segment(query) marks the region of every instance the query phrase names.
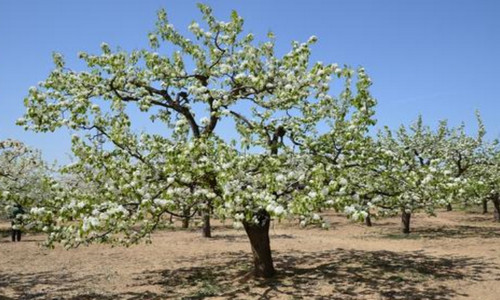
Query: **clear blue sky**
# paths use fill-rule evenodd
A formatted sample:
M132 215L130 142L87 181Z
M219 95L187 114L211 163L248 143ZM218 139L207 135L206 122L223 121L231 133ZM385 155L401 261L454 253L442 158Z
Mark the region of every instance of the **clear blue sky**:
M468 126L475 129L474 110L480 109L491 138L500 137L500 124L497 118L500 111L500 98L497 93L500 86L500 1L494 0L391 0L362 0L252 1L201 1L211 5L219 18L227 18L232 9L236 9L245 19L245 28L263 38L269 29L275 32L279 49L283 51L289 47L291 40L305 41L311 35L319 36L319 41L314 47L313 60L366 67L374 82L373 93L379 102L377 112L378 126L387 125L394 128L402 123L409 124L420 112L427 123L436 124L437 120L448 119L452 125L465 121ZM147 47L147 32L153 29L157 8L165 7L176 28L185 29L191 20L201 18L194 1L129 1L125 0L45 1L0 0L0 138L16 138L42 150L46 158L66 162L70 144L68 133L35 134L16 127L13 122L24 113L23 99L29 87L46 78L52 66L51 51L63 52L70 66L80 67L75 56L78 51L97 52L101 41L128 49Z

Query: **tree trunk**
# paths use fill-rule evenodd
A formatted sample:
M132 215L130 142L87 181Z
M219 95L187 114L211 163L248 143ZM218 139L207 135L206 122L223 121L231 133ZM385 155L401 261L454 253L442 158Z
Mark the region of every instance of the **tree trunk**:
M368 227L372 227L371 217L370 214L368 214L365 219L365 223Z
M274 276L275 272L271 252L269 236L270 216L266 210L262 209L254 214L258 221L258 224L247 222L243 222L244 227L249 239L251 245L254 263L254 273L255 277L269 278Z
M190 218L186 217L185 216L182 220L182 228L186 229L189 228L189 222Z
M451 203L448 203L446 208L447 210L448 211L452 211L453 209Z
M488 212L488 200L483 200L482 203L483 210L483 214L489 213Z
M206 238L210 238L211 237L211 233L210 216L210 212L207 210L203 212L202 216L203 220L202 231L202 236Z
M496 196L492 198L492 200L494 208L494 219L496 222L500 222L500 199L499 195L496 195Z
M183 216L182 220L182 228L187 229L189 226L190 216L189 218L190 212L189 206L188 208L184 208L182 213L183 213L184 218Z
M404 209L402 212L402 218L401 216L402 224L402 232L405 234L409 234L410 232L410 227L411 213L407 213Z

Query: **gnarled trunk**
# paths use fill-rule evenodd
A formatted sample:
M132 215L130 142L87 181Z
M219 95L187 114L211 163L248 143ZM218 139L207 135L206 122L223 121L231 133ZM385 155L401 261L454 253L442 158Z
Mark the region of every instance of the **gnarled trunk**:
M409 213L404 210L403 209L401 217L402 223L402 232L405 234L409 234L410 232L410 227L411 213Z
M453 209L451 203L448 203L446 209L448 211L452 211Z
M487 200L483 200L482 202L483 214L489 213L488 212L488 202Z
M268 278L272 277L275 273L271 252L269 236L270 216L266 210L262 209L255 213L254 217L258 220L258 224L251 222L243 222L244 227L250 241L253 255L254 265L254 273L255 277L259 277Z

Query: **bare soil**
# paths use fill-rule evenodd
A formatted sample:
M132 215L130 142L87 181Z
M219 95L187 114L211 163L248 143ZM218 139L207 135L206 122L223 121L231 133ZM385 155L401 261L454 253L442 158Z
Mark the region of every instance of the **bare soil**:
M413 232L408 236L400 233L399 218L377 219L371 228L348 221L343 216L332 213L327 215L333 225L331 229L308 228L302 229L289 222L273 223L271 230L271 244L278 275L271 280L254 280L251 275L252 264L249 242L243 230L237 230L217 222L211 239L201 239L199 229L160 231L153 235L151 244L142 244L127 248L96 245L66 251L59 246L52 250L39 247L44 235L26 234L21 243L12 243L6 234L10 225L6 222L0 225L3 235L0 240L0 299L262 299L500 299L500 224L492 222L492 216L460 211L446 212L438 212L438 217L428 217L420 213L412 217Z

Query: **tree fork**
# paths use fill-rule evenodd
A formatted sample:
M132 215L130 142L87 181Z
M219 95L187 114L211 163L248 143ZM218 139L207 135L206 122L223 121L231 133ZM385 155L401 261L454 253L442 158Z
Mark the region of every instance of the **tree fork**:
M269 235L270 219L269 213L265 209L261 209L254 214L254 216L259 223L244 221L243 224L251 245L254 263L254 273L255 277L270 278L274 276L276 272L274 268L271 252Z

